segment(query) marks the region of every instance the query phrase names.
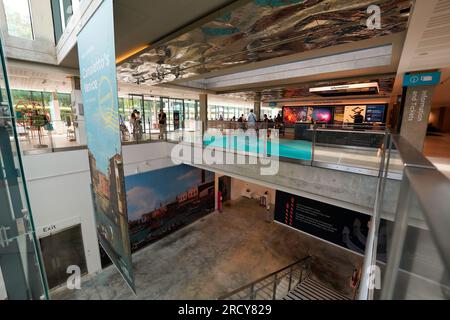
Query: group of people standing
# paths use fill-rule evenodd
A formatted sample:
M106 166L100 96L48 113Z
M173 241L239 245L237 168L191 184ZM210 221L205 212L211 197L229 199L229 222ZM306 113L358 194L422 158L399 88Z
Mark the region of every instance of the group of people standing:
M248 114L246 118L245 118L243 113L237 120L234 116L231 121L236 121L239 123L239 128L242 129L257 129L257 124L258 122L256 114L255 115L253 108ZM264 117L262 122L264 123L266 128L268 128L270 123L275 123L275 126L280 123L283 123L282 117L280 113L274 118L276 119L273 119L266 114L264 114Z
M142 125L142 121L140 113L136 108L131 114L130 117L129 121L132 134L135 140L139 140L142 139L142 132L143 134ZM167 116L163 109L160 109L160 111L158 115L159 133L159 139L164 139L166 138L167 130Z

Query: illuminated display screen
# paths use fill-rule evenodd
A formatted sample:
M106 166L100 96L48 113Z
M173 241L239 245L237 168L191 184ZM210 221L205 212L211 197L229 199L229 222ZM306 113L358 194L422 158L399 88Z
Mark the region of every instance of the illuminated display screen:
M316 123L320 123L329 124L332 122L332 108L328 107L314 107L313 110L312 114L312 118Z
M310 123L313 121L317 123L329 124L333 123L337 124L350 123L354 123L355 117L360 117L359 121L370 123L381 122L385 122L385 115L386 105L382 104L378 105L351 105L330 107L328 106L323 107L289 106L283 107L283 119L285 124L306 123Z
M366 111L366 121L369 122L384 122L385 120L385 105L368 105Z
M288 124L294 124L298 122L311 122L311 116L312 108L304 107L283 107L283 121Z

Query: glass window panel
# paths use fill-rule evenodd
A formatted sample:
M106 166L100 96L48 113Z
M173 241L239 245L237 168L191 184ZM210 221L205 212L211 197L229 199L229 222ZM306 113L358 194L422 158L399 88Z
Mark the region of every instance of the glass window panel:
M29 0L4 0L3 3L6 16L8 32L9 35L31 40L33 40L33 33Z

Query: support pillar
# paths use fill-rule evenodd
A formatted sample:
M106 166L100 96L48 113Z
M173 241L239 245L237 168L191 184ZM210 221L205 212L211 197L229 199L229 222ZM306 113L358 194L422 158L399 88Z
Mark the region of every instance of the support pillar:
M83 99L81 90L80 79L78 76L74 76L71 78L72 90L71 95L72 107L73 119L72 119L75 132L75 136L77 143L83 145L87 144L86 130L85 127L84 112Z
M261 120L261 93L259 92L258 91L255 95L254 102L254 112L258 121Z
M64 130L65 123L65 119L61 119L60 106L57 92L53 91L51 95L51 119L55 132L59 134L63 134Z
M404 90L403 97L403 107L401 113L401 124L400 135L406 139L410 143L419 151L422 153L428 125L428 120L430 115L433 95L435 87L440 81L440 72L428 72L426 73L412 73L405 75L403 83Z
M207 130L208 114L208 98L207 94L200 94L199 97L199 116L202 126L202 134Z

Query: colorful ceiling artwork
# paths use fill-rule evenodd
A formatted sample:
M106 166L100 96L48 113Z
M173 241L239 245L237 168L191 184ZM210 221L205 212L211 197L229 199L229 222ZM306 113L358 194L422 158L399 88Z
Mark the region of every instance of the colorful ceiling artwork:
M383 36L404 31L407 27L411 0L252 0L221 16L173 39L146 50L120 64L117 68L119 81L128 82L153 84L187 78L246 64L341 44ZM381 29L369 29L366 23L369 16L366 9L373 3L381 8Z

